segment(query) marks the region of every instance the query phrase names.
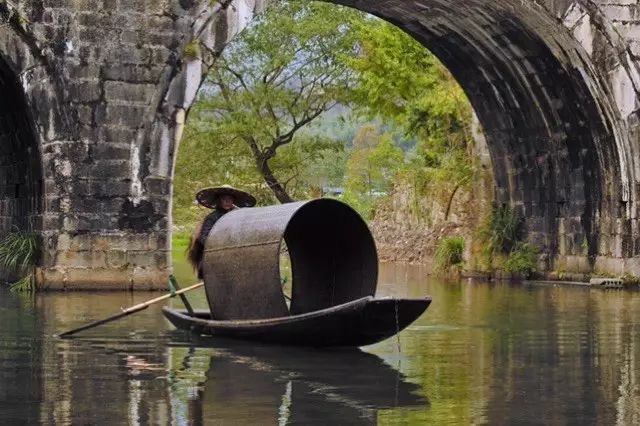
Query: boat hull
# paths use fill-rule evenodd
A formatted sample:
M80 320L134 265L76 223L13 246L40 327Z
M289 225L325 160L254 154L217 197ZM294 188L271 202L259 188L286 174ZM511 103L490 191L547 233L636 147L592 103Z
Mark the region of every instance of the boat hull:
M290 345L321 347L354 347L370 345L386 339L398 333L412 323L427 309L431 302L431 298L415 299L394 299L390 298L376 299L370 296L336 306L309 313L271 319L249 320L212 320L209 311L196 311L192 317L186 312L164 307L163 312L166 318L177 328L200 334Z

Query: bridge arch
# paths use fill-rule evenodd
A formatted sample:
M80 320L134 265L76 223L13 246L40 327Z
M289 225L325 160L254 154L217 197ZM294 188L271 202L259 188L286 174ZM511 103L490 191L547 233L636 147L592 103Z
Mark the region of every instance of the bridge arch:
M60 192L59 185L64 185L59 174L62 164L59 159L70 150L61 146L77 137L77 132L72 131L69 118L64 115L59 103L60 87L51 77L53 67L36 38L18 23L4 5L0 5L0 17L8 21L0 23L0 235L13 230L31 230L39 234L43 243L40 261L44 266L56 263L55 244L61 223L60 208L65 198Z
M199 87L225 45L272 0L181 1L127 0L116 11L86 2L13 2L0 2L0 61L3 74L23 100L30 117L33 140L19 147L37 147L39 167L43 183L40 216L44 244L42 280L47 288L164 288L171 266L170 229L173 168L184 122ZM569 271L601 271L640 274L640 230L637 205L640 192L640 122L638 112L640 34L636 34L640 5L604 0L332 0L380 16L408 32L438 56L464 88L485 128L493 162L498 202L512 204L526 216L531 239L549 254L547 267Z
M447 66L466 92L484 128L493 164L497 202L514 206L526 218L529 237L546 255L546 267L587 272L601 265L619 270L625 267L614 259L631 258L637 254L635 202L638 161L637 143L629 137L637 106L637 71L627 52L626 42L613 28L600 8L592 2L559 2L550 7L536 0L455 1L443 0L399 1L335 0L334 3L356 8L383 18L410 34L432 52ZM241 1L208 22L204 19L198 35L206 50L195 66L207 70L228 41L248 23L252 12L268 6L268 2ZM190 105L200 81L190 87L184 70L181 85L185 111ZM609 78L613 68L627 89L622 88Z
M510 203L526 217L529 237L548 256L546 268L592 271L598 258L612 256L612 241L617 238L610 230L621 220L627 219L633 158L629 152L620 110L586 49L551 11L532 1L422 1L409 4L392 0L378 2L338 0L343 4L377 15L403 29L432 51L449 69L464 89L484 128L493 165L497 203ZM633 256L627 243L627 253L620 252L623 248L613 248L620 256Z

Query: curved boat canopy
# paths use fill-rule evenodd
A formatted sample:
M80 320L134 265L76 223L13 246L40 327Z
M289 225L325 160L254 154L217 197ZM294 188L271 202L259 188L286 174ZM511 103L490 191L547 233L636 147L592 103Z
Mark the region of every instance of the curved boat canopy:
M214 226L207 240L203 268L206 292L213 319L222 320L265 319L307 313L327 308L375 294L378 274L378 260L374 240L365 222L352 208L339 201L331 199L319 199L274 206L237 209L223 216ZM287 307L282 289L279 263L282 241L287 245L291 262L293 282L291 305Z

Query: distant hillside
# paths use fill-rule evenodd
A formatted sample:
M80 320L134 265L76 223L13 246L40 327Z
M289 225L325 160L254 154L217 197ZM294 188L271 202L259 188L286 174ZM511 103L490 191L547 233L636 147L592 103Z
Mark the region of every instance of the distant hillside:
M301 134L313 136L321 136L337 142L342 142L347 149L351 149L353 141L359 128L365 125L373 123L380 128L381 132L388 132L393 135L394 143L405 152L407 152L414 148L417 142L416 138L408 138L395 132L393 128L383 124L381 120L370 120L363 117L359 117L350 107L343 105L338 105L319 117L310 124L300 131Z

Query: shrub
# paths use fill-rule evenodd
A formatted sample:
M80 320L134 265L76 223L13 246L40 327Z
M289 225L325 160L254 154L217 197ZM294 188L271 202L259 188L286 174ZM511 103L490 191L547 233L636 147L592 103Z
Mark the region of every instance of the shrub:
M492 214L489 216L487 230L489 233L489 241L492 251L496 254L509 254L523 238L524 234L524 221L508 204L501 207L496 207L492 210Z
M537 250L528 244L526 243L518 242L509 254L504 264L505 270L512 273L516 273L524 275L525 277L529 277L536 269L537 259Z
M200 57L200 44L198 40L194 39L189 42L185 47L183 53L185 59L190 60L194 60Z
M369 221L373 219L374 215L375 208L375 204L365 195L360 195L356 193L347 190L339 200L347 204L355 210L365 221Z
M35 272L32 268L23 276L15 282L11 284L10 291L13 292L30 292L35 291L36 286L35 279Z
M435 268L438 270L448 270L451 266L461 264L463 261L463 255L465 243L464 238L460 236L454 236L441 239L436 247L435 256Z
M637 276L629 273L625 273L620 277L623 281L623 285L627 288L636 288L640 287L640 277Z
M484 220L476 235L480 245L480 249L482 266L488 270L495 269L502 269L509 272L530 276L537 268L537 249L525 242L525 223L523 218L513 209L507 205L499 207L494 207L489 215Z
M35 233L26 231L17 231L8 232L0 241L0 270L8 273L12 273L20 275L20 279L12 284L11 291L31 291L35 290L35 273L34 269L36 264L39 251L38 237Z

